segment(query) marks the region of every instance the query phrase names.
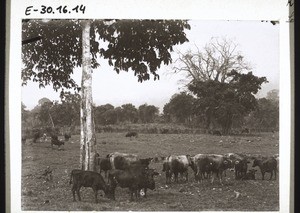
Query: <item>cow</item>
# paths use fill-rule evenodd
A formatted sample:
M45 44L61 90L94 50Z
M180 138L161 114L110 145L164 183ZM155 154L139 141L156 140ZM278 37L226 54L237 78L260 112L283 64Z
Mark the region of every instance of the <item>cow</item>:
M71 134L69 133L65 133L64 135L65 141L69 141L70 137L71 139Z
M246 133L244 134L249 134L250 132L251 131L247 128L243 128L245 129L242 129L241 134Z
M191 157L191 167L194 172L195 180L198 181L203 179L204 178L208 178L210 174L211 170L209 168L209 163L206 158L208 156L205 154L196 154L195 156ZM197 174L198 169L197 165L199 161L200 165L200 169L201 171L199 174L199 178Z
M95 197L95 201L97 204L97 196L98 190L103 190L107 198L113 199L112 187L110 185L106 184L103 178L99 173L91 171L85 171L77 169L75 169L71 171L70 180L70 184L74 183L73 184L72 189L73 199L74 203L76 200L75 195L75 191L76 193L80 202L81 200L80 191L81 187L89 187L93 189Z
M262 159L256 158L254 159L252 167L254 167L258 166L260 168L262 176L262 180L264 180L264 176L266 172L271 173L269 181L270 180L271 180L273 176L273 171L275 175L275 179L276 181L277 171L277 162L275 158L273 157L268 157L266 158L260 158Z
M224 155L224 156L229 158L232 162L234 166L235 174L235 179L240 179L245 175L246 175L248 167L248 163L250 163L246 157L246 156L240 154L232 153L228 153Z
M215 178L218 177L221 185L223 185L222 180L223 172L227 169L232 167L232 162L229 158L222 155L212 154L209 154L205 155L197 161L197 175L196 175L199 182L199 178L202 182L202 176L204 172L211 173L212 173L212 178L211 183L213 183Z
M163 169L162 171L166 173L166 183L171 183L171 177L174 173L174 178L176 183L178 183L178 174L182 175L181 176L181 177L185 176L185 180L188 181L188 167L191 166L191 160L189 155L180 155L178 156L172 155L168 157L167 157L164 162L163 165Z
M107 155L107 158L109 158L111 164L111 168L114 169L118 169L123 170L129 167L132 163L139 162L146 168L148 168L150 163L153 158L141 158L141 159L135 154L129 154L116 152Z
M152 169L145 168L138 162L136 162L125 170L121 170L117 169L109 171L108 178L109 182L112 186L112 188L114 189L118 186L122 188L128 188L130 191L130 200L133 201L133 194L135 194L136 200L138 197L138 192L140 192L143 188L145 193L145 198L147 195L147 189L155 190L155 185L154 176L158 175L159 174ZM113 191L113 196L112 194L113 199L115 199L115 195L114 190Z
M133 131L129 132L124 136L127 137L131 137L129 138L133 137L137 137L138 136L137 132L131 132Z
M51 146L53 149L53 145L57 145L58 147L59 149L61 145L64 145L64 141L59 140L57 135L52 135L51 138Z
M255 174L257 170L255 169L250 169L246 174L239 178L242 180L255 180L256 178L255 179Z

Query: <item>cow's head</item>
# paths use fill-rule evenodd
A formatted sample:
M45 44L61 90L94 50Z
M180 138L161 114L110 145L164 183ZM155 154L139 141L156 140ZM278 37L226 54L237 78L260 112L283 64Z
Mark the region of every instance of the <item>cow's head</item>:
M223 163L223 164L225 168L225 169L230 168L234 167L233 166L233 164L232 160L231 160L228 158L224 158Z

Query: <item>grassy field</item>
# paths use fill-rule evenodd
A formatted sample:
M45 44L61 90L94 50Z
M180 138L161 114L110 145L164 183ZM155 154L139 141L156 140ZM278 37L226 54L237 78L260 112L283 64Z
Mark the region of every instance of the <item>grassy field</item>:
M142 198L130 203L128 189L116 188L116 201L112 201L100 196L98 197L99 203L94 203L92 188L81 188L82 202L72 202L71 186L69 185L70 171L79 167L79 135L75 135L60 149L51 147L50 142L23 145L22 150L22 210L31 210L50 211L59 210L70 211L74 210L89 211L175 211L235 210L240 211L279 211L279 181L261 180L261 173L257 172L257 180L245 181L234 180L234 172L227 171L227 175L224 179L224 186L220 185L218 181L212 184L207 181L203 183L196 183L190 168L189 173L190 178L188 182L165 184L165 174L161 172L163 162L151 163L150 167L155 168L161 175L156 178L156 191L149 190L147 198ZM278 134L264 133L248 136L216 136L204 134L141 134L136 138L125 138L124 133L102 133L97 135L97 144L98 153L102 156L115 151L129 153L135 153L142 157L166 156L172 154L189 154L208 153L223 154L231 152L244 153L254 155L272 155L278 153ZM48 165L53 171L53 181L48 181L42 175ZM235 198L236 192L240 193L239 197ZM270 174L266 173L267 180Z

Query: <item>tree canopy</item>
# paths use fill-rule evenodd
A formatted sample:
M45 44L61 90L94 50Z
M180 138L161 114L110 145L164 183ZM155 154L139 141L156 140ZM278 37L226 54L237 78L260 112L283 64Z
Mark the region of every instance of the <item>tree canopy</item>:
M171 20L93 20L91 26L90 37L91 67L94 69L100 66L97 60L98 56L107 59L109 65L113 66L116 72L132 70L137 77L139 82L150 79L151 73L158 80L157 69L160 67L161 63L168 64L172 61L170 53L173 49L173 46L188 41L184 29L191 29L187 21ZM38 36L42 38L35 42L22 45L22 58L24 65L22 72L22 76L23 84L26 84L29 79L39 83L40 88L52 84L55 91L73 88L78 91L80 87L71 77L75 67L80 67L82 64L82 29L80 20L31 20L22 23L22 40Z

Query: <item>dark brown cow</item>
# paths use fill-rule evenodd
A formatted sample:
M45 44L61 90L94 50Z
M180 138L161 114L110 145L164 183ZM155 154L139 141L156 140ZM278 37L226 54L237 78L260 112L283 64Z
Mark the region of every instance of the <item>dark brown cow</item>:
M275 175L275 179L276 181L277 171L277 162L275 158L273 157L269 157L267 158L262 158L260 159L256 158L254 159L252 167L254 167L258 166L260 168L262 176L262 180L264 180L264 176L266 172L271 173L269 181L270 180L271 180L273 176L273 171Z
M250 161L248 161L247 157L241 154L231 153L227 153L229 154L225 154L224 156L229 158L232 162L234 166L235 174L235 179L241 179L241 177L245 176L247 172L248 167L248 163L250 163Z
M124 136L127 137L131 137L129 138L133 137L137 137L138 136L137 132L129 132Z
M136 200L138 196L138 192L142 189L144 189L145 195L146 198L147 194L147 190L148 188L152 190L156 189L155 188L155 184L154 177L155 176L159 174L152 169L144 168L141 164L137 162L132 165L125 170L120 170L118 169L109 171L108 177L109 181L114 189L118 186L122 188L128 188L130 191L130 198L132 202L133 198L133 194L135 194ZM115 200L115 194L113 189L113 197Z
M64 141L59 140L57 135L53 135L52 137L51 135L51 146L53 149L53 145L57 145L59 149L61 145L64 145Z
M86 171L75 169L71 172L70 180L70 184L74 183L73 184L72 188L73 200L74 201L76 201L75 194L76 191L78 198L79 201L81 201L80 191L81 187L90 187L93 189L95 197L95 201L97 204L97 196L98 190L103 190L107 198L113 198L112 187L106 184L103 178L99 173L91 171Z

